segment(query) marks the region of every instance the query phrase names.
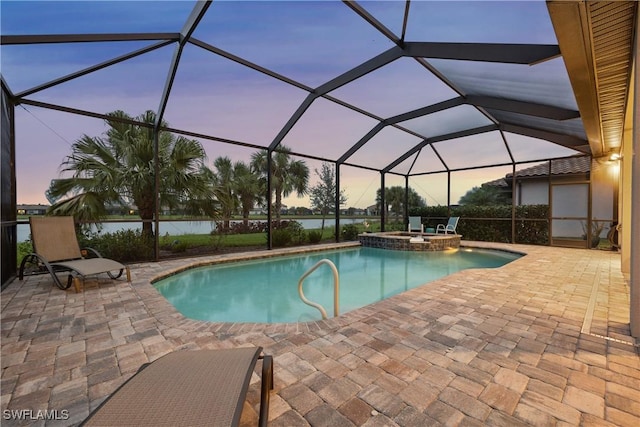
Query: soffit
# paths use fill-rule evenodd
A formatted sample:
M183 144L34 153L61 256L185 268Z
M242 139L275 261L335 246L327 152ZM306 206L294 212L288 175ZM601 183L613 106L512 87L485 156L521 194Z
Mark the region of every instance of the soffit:
M632 66L635 17L638 4L634 1L547 1L548 8L574 91L584 126L594 157L604 156L613 151L619 151L624 124L626 105L629 96L630 80Z

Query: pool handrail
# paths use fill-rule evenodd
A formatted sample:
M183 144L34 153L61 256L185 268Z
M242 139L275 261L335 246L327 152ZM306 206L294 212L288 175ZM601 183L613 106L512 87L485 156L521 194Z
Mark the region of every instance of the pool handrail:
M322 305L308 300L305 296L302 289L303 281L313 272L323 264L327 264L332 269L334 281L334 317L339 316L339 273L334 263L328 259L321 259L305 273L301 277L298 283L298 290L301 300L306 304L316 308L321 312L322 318L324 320L328 318L326 311Z

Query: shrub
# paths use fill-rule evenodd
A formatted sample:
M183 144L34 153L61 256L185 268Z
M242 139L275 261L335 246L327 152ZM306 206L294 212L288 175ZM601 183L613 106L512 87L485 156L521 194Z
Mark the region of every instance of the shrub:
M249 221L246 226L243 222L235 221L230 223L226 228L223 222L216 222L214 230L210 233L213 235L220 234L239 234L262 233L267 231L267 221ZM273 220L272 225L274 230L288 228L293 223L300 224L295 221L283 220Z
M322 232L319 230L310 230L307 235L308 239L310 243L319 243L322 239Z
M23 242L19 242L17 246L17 266L19 266L22 261L24 257L34 252L32 246L31 241L25 241Z
M387 224L385 224L385 231L406 231L407 226L402 222L395 221Z
M175 253L177 253L186 252L186 251L189 246L187 242L182 242L178 240L177 240L172 243L171 247L171 251Z
M280 229L276 230L273 230L271 235L273 247L283 247L287 246L291 244L291 234L288 230L284 229Z
M359 230L356 224L347 224L342 227L342 238L345 240L357 240L359 232Z
M489 205L485 206L473 205L451 207L450 216L460 216L460 221L456 231L467 240L474 240L511 243L512 239L512 229L511 225L512 205ZM549 243L548 223L549 205L525 205L515 207L515 243L546 245ZM410 210L409 215L422 217L425 227L436 228L438 224L446 224L449 214L446 206L430 206Z
M79 236L79 242L81 247L89 247L98 251L103 257L110 258L123 262L141 261L152 259L154 247L153 241L142 235L142 230L120 230L113 233L104 233L88 232Z
M306 237L306 235L302 224L296 221L282 221L276 229L274 223L274 229L272 233L272 245L275 247L282 247L290 245L295 245L304 244ZM286 222L286 225L281 224Z
M230 222L228 226L229 227L225 227L224 222L215 222L215 228L210 234L239 234L260 233L266 231L266 222L262 221L249 221L246 225L242 222Z
M306 239L306 233L301 223L296 221L289 221L289 223L285 228L290 231L292 236L292 243L300 245L305 243Z

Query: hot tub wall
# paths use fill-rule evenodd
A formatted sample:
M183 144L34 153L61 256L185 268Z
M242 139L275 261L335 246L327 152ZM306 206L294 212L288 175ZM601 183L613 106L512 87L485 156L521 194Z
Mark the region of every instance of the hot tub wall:
M399 234L390 234L386 235L377 233L366 233L358 236L362 246L392 250L409 251L441 251L452 248L459 248L461 239L461 235L424 236L425 242L411 242L411 237Z

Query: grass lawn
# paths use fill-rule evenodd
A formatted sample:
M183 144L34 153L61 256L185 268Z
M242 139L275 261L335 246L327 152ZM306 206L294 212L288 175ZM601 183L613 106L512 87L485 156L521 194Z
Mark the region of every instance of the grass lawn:
M190 247L209 246L218 245L224 247L246 247L266 245L266 233L250 233L246 234L231 234L219 236L206 234L186 234L173 236L169 235L162 236L160 239L160 246L168 245L173 242L177 242ZM326 226L323 232L322 241L334 239L334 229Z

